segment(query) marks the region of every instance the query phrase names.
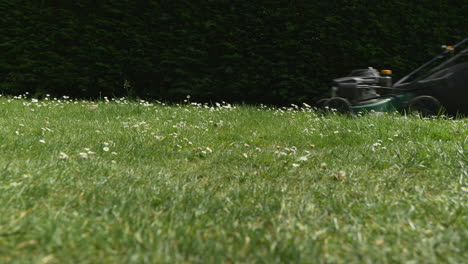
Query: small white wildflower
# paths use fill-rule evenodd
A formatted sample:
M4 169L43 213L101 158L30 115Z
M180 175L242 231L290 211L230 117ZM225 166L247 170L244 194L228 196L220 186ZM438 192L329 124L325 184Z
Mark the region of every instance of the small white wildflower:
M88 153L84 152L80 152L79 155L83 158L88 158Z
M248 158L248 157L247 153L244 153L242 154L244 158Z
M339 131L335 131L332 133L337 134L339 133Z
M12 187L16 187L22 184L20 183L22 182L14 182L10 183L11 188Z
M257 150L255 151L262 151L262 149L258 147L254 148Z
M112 164L116 164L116 161L114 160L111 161Z
M117 153L115 152L111 152L112 155L117 155Z
M214 152L213 151L211 148L207 147L206 146L206 150L210 153Z
M107 152L108 150L109 152L109 148L107 147L103 147L103 151Z
M295 163L294 164L293 162L292 167L296 168L300 166L299 164Z
M306 156L302 156L298 158L299 159L297 160L302 162L303 161L307 161L308 159L308 157Z
M344 170L340 170L335 176L336 179L341 181L346 180L346 172Z
M327 167L327 163L323 162L320 164L320 166L323 170L324 169Z
M59 158L62 159L68 159L69 156L65 153L64 152L60 152L59 154Z
M88 108L88 110L93 111L98 109L98 105L89 105Z
M29 174L23 174L22 177L25 178L31 178L32 176L32 175L28 173Z
M43 139L39 140L40 143L45 144L47 142Z

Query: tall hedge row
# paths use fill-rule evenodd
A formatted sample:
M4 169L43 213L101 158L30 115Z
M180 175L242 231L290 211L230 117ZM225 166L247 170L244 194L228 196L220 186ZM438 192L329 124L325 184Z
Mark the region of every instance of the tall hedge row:
M19 94L27 91L40 96L46 94L91 98L102 96L130 96L168 100L179 100L189 94L197 101L222 100L238 102L277 104L311 102L327 93L329 80L343 75L352 69L371 66L392 69L397 79L439 51L440 44L451 44L468 36L468 1L408 1L404 0L380 1L345 0L341 1L217 0L192 1L184 0L79 0L71 1L49 0L0 0L0 92L4 94Z

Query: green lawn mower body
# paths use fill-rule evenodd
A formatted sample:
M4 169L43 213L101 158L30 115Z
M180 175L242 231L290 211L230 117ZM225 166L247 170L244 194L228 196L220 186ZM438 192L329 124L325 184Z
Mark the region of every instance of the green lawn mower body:
M393 84L390 70L378 71L372 68L353 70L348 76L332 80L331 98L320 99L317 103L317 107L342 113L381 112L411 112L415 111L425 115L436 115L442 113L468 115L468 47L462 48L468 44L468 37L454 46L442 46L446 50Z

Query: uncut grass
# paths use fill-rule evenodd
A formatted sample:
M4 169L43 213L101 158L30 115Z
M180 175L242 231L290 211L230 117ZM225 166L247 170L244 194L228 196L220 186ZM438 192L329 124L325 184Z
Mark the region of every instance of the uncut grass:
M62 100L35 101L19 98L2 98L0 102L0 203L0 262L94 263L99 262L127 263L156 262L327 262L340 263L387 262L461 263L467 256L467 164L468 120L423 119L395 114L349 118L333 115L323 116L309 108L232 107L224 103L216 108L198 104L173 106L116 100L109 102L97 102Z

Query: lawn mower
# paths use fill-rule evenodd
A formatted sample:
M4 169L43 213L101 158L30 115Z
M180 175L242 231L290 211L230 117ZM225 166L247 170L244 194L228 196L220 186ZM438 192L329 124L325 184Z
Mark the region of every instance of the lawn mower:
M452 46L442 46L443 52L419 67L393 84L390 70L381 70L380 72L373 68L353 70L348 76L332 80L331 97L317 101L316 106L320 109L336 111L340 113L381 112L390 112L394 111L405 112L416 112L425 116L437 115L441 113L468 115L468 46L468 38Z

